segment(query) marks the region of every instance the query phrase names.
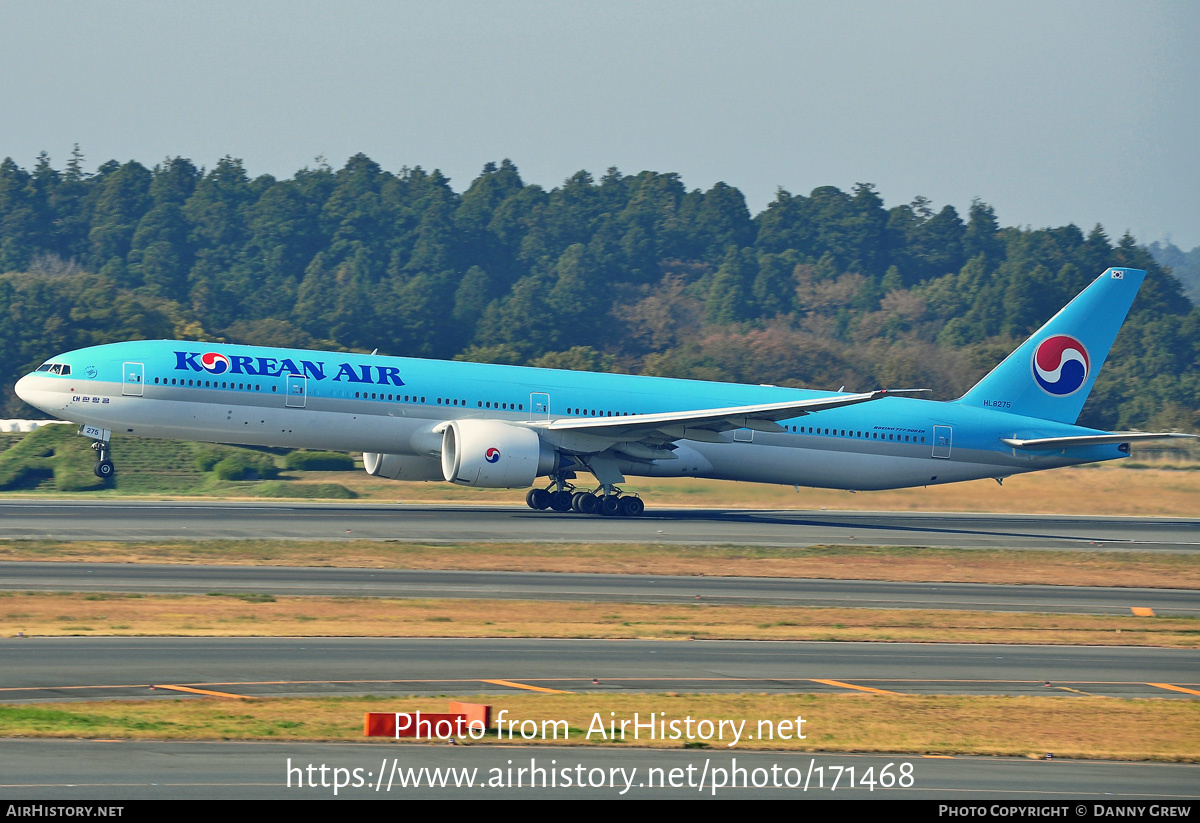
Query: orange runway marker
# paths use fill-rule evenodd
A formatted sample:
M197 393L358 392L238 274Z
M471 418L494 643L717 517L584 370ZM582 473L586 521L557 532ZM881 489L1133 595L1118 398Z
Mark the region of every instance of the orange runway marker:
M1148 685L1162 689L1180 692L1193 695L1200 696L1200 691L1165 683L1148 683Z
M247 696L195 688L183 686L155 684L155 688L198 694L207 696L211 696L235 699L251 700L255 698Z
M812 679L812 682L848 689L884 695L900 695L901 693L856 685L834 680Z
M498 685L544 693L555 694L570 694L571 692L524 684L506 680L484 680L480 682Z

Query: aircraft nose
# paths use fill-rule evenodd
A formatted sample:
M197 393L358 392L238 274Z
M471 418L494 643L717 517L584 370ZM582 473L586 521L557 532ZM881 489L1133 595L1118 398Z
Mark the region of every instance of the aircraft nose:
M26 375L18 380L14 387L15 392L19 398L29 405L44 412L53 413L50 408L55 405L52 401L58 399L53 393L49 393L43 388L38 388L39 378L33 375Z
M32 380L30 376L26 375L17 381L14 388L15 392L20 399L33 406L32 399Z

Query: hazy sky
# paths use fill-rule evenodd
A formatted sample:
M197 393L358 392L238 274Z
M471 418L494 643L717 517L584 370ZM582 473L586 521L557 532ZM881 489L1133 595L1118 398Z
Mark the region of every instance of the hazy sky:
M59 169L79 142L91 169L108 158L153 163L179 154L207 167L226 154L244 159L248 172L286 177L323 154L335 168L360 151L392 170L414 165L441 169L461 191L488 161L512 158L525 180L551 188L579 169L678 172L688 188L707 188L720 179L741 189L756 214L781 187L800 194L820 186L874 182L889 207L922 195L964 211L976 195L994 205L1004 225L1103 224L1114 239L1129 228L1143 243L1168 237L1186 250L1200 244L1200 2L922 2L615 2L364 2L251 2L72 2L0 0L0 153L30 169L43 148Z

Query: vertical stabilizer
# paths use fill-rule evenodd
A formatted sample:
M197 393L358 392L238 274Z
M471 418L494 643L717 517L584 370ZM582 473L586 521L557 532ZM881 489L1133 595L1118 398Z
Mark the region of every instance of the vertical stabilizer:
M1142 269L1109 268L962 397L956 402L1066 423L1076 421L1146 274Z

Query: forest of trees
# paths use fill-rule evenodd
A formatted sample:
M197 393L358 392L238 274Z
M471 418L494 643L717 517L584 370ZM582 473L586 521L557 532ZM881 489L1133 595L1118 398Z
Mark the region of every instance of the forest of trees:
M931 387L938 399L959 395L1108 265L1129 265L1151 271L1080 421L1096 427L1197 429L1200 424L1200 315L1172 276L1128 234L1114 241L1102 229L1001 227L991 206L976 200L965 215L922 199L889 208L869 183L845 192L827 185L802 196L781 190L763 212L752 216L740 191L723 183L690 192L676 174L609 170L598 180L582 170L551 191L524 183L513 163L488 164L460 195L442 174L413 167L391 173L361 154L336 171L322 161L285 179L249 176L240 161L226 157L207 171L180 157L153 167L109 161L90 174L78 149L61 170L43 154L29 171L7 158L0 167L0 339L7 356L0 379L4 417L33 416L11 391L16 378L57 352L133 338L177 338L302 347L378 350L387 354L528 364L822 388Z

